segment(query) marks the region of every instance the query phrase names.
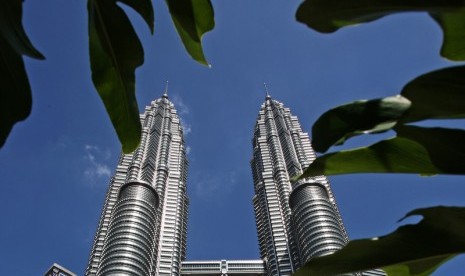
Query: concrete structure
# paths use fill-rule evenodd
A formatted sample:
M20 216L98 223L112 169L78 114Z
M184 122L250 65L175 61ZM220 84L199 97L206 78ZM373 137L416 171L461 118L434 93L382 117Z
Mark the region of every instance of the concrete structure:
M45 276L76 276L78 275L74 273L60 265L56 263L54 263L47 271L44 275Z
M114 176L111 180L104 204L100 220L85 275L107 275L115 273L119 275L179 275L181 267L181 261L185 259L186 246L188 203L188 198L186 194L187 163L182 129L178 115L172 103L166 93L160 98L152 102L141 115L142 129L142 136L141 143L136 151L131 154L122 154Z
M182 263L181 274L184 275L209 276L233 275L252 276L257 276L265 274L264 260L220 260L222 261L215 260L209 261L185 261Z
M291 185L290 178L299 175L316 157L311 146L308 134L303 132L297 118L281 103L267 95L256 122L253 141L253 156L251 162L255 194L253 198L261 260L227 260L185 261L187 228L188 200L186 193L187 162L182 128L175 109L165 93L161 98L152 102L141 116L142 128L141 144L134 153L121 155L116 172L110 183L85 275L205 275L242 275L246 276L269 275L290 275L314 257L330 254L344 246L348 240L336 202L326 176L320 176L304 179ZM371 271L365 275L385 275L380 271Z
M123 185L120 189L118 199L115 205L112 218L109 225L105 243L102 250L102 254L96 275L122 275L126 274L145 275L150 275L151 271L151 260L153 256L155 244L155 232L157 221L158 196L153 187L148 184L139 182L132 182Z
M311 145L308 134L303 132L297 118L281 103L273 99L267 94L265 101L262 105L255 127L253 141L253 156L251 162L253 176L255 195L253 199L261 257L266 261L267 275L290 275L308 261L311 257L329 254L343 247L348 240L334 197L326 177L320 176L302 180L292 186L289 178L299 175L316 157Z

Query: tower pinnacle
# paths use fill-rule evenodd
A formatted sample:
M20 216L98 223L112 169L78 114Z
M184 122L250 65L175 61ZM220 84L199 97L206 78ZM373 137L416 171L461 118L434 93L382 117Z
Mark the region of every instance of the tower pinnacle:
M272 98L271 97L269 94L268 89L266 82L264 82L264 85L266 97L265 99L267 100Z
M167 80L166 83L164 93L162 96L164 98L168 98L168 87L169 83Z

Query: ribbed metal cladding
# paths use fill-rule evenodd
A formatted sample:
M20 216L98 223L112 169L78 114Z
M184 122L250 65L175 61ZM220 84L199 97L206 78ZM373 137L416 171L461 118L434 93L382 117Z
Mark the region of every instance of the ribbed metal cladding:
M324 186L318 183L303 183L295 188L290 196L290 204L293 214L293 224L294 232L298 241L301 259L303 263L308 262L312 257L326 255L332 253L337 250L342 248L346 243L344 233L340 226L338 219L338 215L330 202L328 194Z
M101 261L96 274L100 276L115 275L149 275L152 269L151 264L152 255L154 254L155 238L155 228L157 216L158 196L155 190L148 184L137 182L133 182L122 185L115 208L113 217L111 221L103 248Z
M253 201L261 256L266 262L266 275L290 275L304 265L311 256L324 255L329 250L333 251L342 247L348 240L330 185L326 177L322 175L306 179L295 184L290 184L290 178L301 174L316 158L308 134L303 132L297 117L292 115L290 109L267 95L258 116L254 131L253 146L253 155L251 163L255 194ZM303 186L297 190L298 185L313 182L321 184L307 189ZM294 193L294 209L290 205L290 193ZM322 242L322 237L329 238Z
M287 169L288 152L288 147L293 147L291 139L288 137L291 126L286 123L285 117L290 115L288 111L283 109L282 104L271 99L271 97L266 97L265 103L261 107L254 130L253 147L253 156L251 163L255 191L254 204L255 215L261 256L266 262L267 275L291 275L299 265L298 252L292 233L291 224L291 211L289 205L289 196L291 189Z
M145 111L140 115L142 127L141 140L139 147L132 154L122 154L115 174L111 180L98 226L85 275L90 276L95 276L98 269L103 267L102 261L109 256L103 256L104 245L109 239L110 222L114 221L119 214L121 207L117 210L116 206L120 189L125 183L140 182L148 183L157 192L158 206L156 210L156 221L155 225L149 225L154 233L146 237L143 229L136 228L134 232L143 244L151 241L153 248L150 258L144 260L143 270L146 271L146 267L150 267L150 274L136 272L136 275L179 276L181 264L186 255L186 243L188 210L189 200L186 193L186 186L188 165L182 125L174 105L165 93L162 97L151 102L150 106L146 106ZM140 261L145 258L145 245L136 244L132 246L138 249ZM124 201L125 209L132 204L129 199L128 202Z

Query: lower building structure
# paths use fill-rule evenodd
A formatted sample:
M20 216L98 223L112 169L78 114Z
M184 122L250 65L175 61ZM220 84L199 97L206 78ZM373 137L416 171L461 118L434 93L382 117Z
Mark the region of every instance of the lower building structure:
M76 274L64 267L56 263L53 263L52 265L47 271L44 275L45 276L77 276L77 274Z
M205 260L203 261L186 261L182 262L181 271L181 275L212 276L231 275L254 276L265 275L265 266L263 260L211 260L207 261Z

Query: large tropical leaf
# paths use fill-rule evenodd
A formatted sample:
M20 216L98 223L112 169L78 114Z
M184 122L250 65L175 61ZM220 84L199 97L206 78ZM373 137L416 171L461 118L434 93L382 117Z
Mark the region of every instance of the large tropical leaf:
M346 138L365 133L373 133L382 132L391 129L411 105L409 100L401 96L394 96L381 99L366 101L358 101L337 107L326 112L317 120L312 129L312 144L314 149L320 152L324 152L334 144L342 144Z
M34 47L28 38L26 34L22 25L22 1L18 0L13 1L0 1L0 35L10 46L17 54L22 55L26 55L30 57L40 59L44 59L44 56L36 49Z
M354 173L409 173L429 175L434 174L465 174L465 142L465 131L456 129L434 128L426 128L410 126L398 126L394 129L398 132L398 137L385 140L366 147L326 154L315 159L313 163L306 169L302 175L292 180L294 181L306 177L322 175L332 175Z
M315 159L313 163L306 169L302 175L292 180L294 181L306 177L322 175L333 175L355 173L408 173L431 174L438 174L437 169L433 166L429 156L427 150L419 144L409 139L397 137L382 141L366 147L326 154Z
M362 134L383 132L392 128L401 123L411 122L429 119L444 119L465 118L465 81L465 66L457 66L443 69L427 73L414 79L403 88L400 96L394 96L381 99L357 101L334 108L326 112L317 120L312 129L312 143L315 151L324 152L334 144L340 144L350 137Z
M16 52L4 38L0 35L0 83L1 87L0 94L0 147L3 146L14 124L19 121L23 120L29 116L32 104L32 97L30 87L25 69L23 60L21 55Z
M465 60L465 36L462 31L465 25L465 21L462 8L465 8L465 1L461 0L445 0L441 1L433 0L383 0L379 1L361 0L343 1L345 0L306 0L299 7L296 14L296 20L317 31L324 33L329 33L334 32L343 27L373 21L388 15L401 12L429 12L436 20L440 25L444 33L444 38L443 47L441 53L444 57L454 60Z
M455 11L459 8L464 6L463 0L445 0L441 1L431 0L383 0L379 1L361 0L346 1L340 0L306 0L300 6L297 11L296 16L297 21L303 23L319 32L328 33L336 31L343 27L372 21L394 13L403 12L425 11L428 12L448 12Z
M117 0L88 0L89 22L89 43L92 78L94 84L105 106L120 140L125 153L132 152L140 144L141 130L138 107L135 95L135 69L144 63L144 54L142 46L128 18L124 12L117 4ZM130 6L140 13L151 29L153 29L153 10L150 0L135 1L131 0L120 1Z
M432 272L442 263L458 254L465 252L465 207L446 207L440 206L414 210L408 213L404 218L419 215L424 217L418 224L401 226L395 231L385 236L351 241L342 249L331 255L315 258L311 260L300 270L293 275L299 276L310 275L335 275L383 267L389 275L428 275Z
M21 21L22 17L22 1L0 1L0 104L0 147L3 146L13 126L16 122L21 121L28 117L31 111L32 101L31 91L23 60L22 55L27 55L34 58L40 59L44 58L42 54L34 48L24 31Z
M457 66L443 69L431 72L418 77L406 85L402 90L401 95L409 99L412 104L411 108L403 116L402 121L406 122L410 122L428 119L461 118L465 118L465 66Z
M458 129L436 128L427 128L412 126L399 125L394 129L397 133L398 137L403 137L414 141L422 145L427 151L433 166L437 169L438 173L447 174L465 174L465 147L465 131Z
M193 59L204 65L209 65L204 55L201 42L203 34L213 29L215 24L214 21L214 12L210 0L166 0L172 19L179 35L187 51Z
M152 4L152 2L148 0L114 0L115 1L119 1L126 4L127 5L134 9L144 20L149 27L152 33L153 33L154 29L154 12Z
M441 55L451 60L457 61L461 61L465 60L465 34L463 31L465 28L465 8L463 8L453 12L435 13L429 13L438 23L442 29L444 34L444 39L443 44L441 50Z

